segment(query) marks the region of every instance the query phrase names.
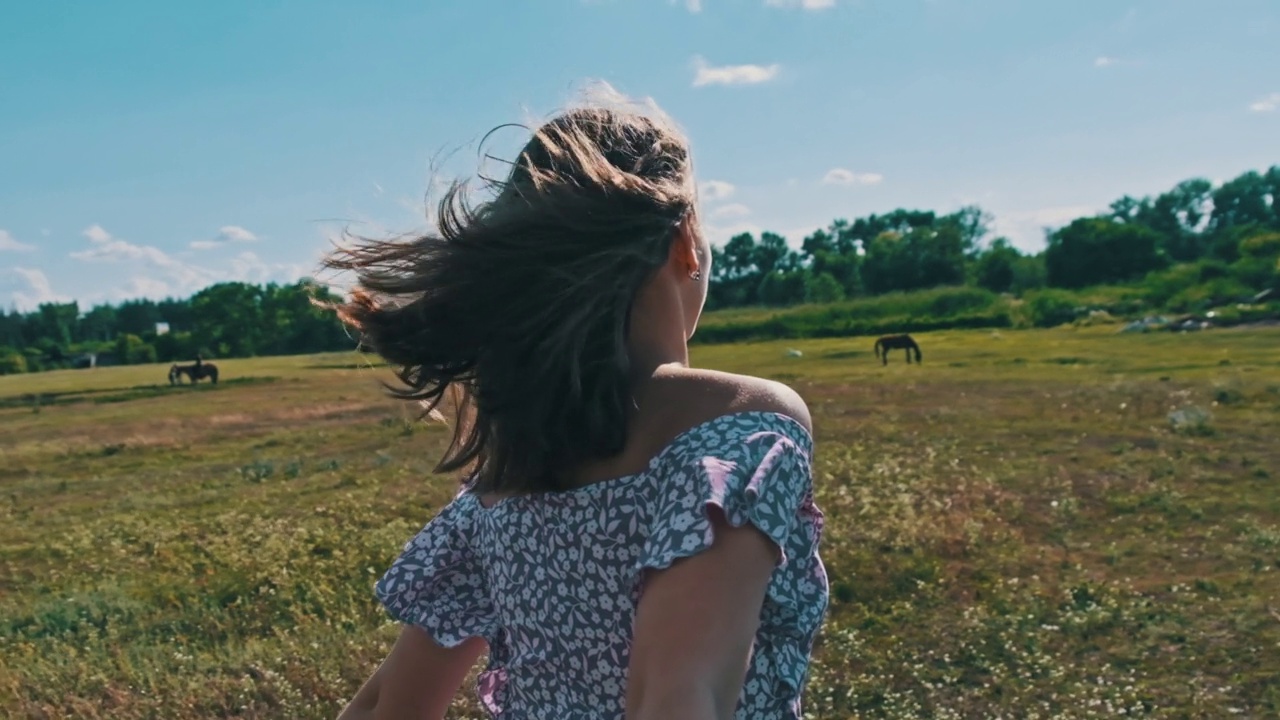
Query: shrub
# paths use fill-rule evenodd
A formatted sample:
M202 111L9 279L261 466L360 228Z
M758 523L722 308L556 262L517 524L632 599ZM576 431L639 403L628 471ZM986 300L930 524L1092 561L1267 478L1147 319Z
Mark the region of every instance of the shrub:
M1201 266L1198 262L1178 265L1161 271L1150 273L1143 281L1142 285L1150 302L1157 307L1166 305L1170 299L1187 289L1195 286L1201 282Z
M928 303L926 312L931 315L939 317L947 317L984 309L990 307L997 299L996 295L986 289L960 287L948 290L938 291Z
M1231 278L1221 277L1202 284L1194 285L1183 290L1169 300L1166 307L1176 312L1201 312L1216 306L1244 300L1254 293L1252 289Z
M812 275L807 278L805 290L805 298L808 303L830 303L843 300L845 295L844 289L832 274L825 272L816 275Z
M1045 289L1026 294L1024 307L1025 319L1031 325L1037 327L1053 327L1071 322L1075 319L1079 302L1076 296L1068 292L1051 289Z
M28 367L26 357L21 353L14 351L5 351L0 354L0 375L16 374L28 372Z
M1242 257L1259 259L1280 258L1280 232L1266 232L1253 235L1241 241L1239 247L1239 251Z
M764 277L757 290L757 294L761 302L766 305L783 306L798 303L805 299L806 291L806 279L807 273L803 271L790 271L786 272L771 272Z
M116 354L122 364L138 364L153 363L157 361L157 357L155 347L148 344L135 334L121 334L116 340Z

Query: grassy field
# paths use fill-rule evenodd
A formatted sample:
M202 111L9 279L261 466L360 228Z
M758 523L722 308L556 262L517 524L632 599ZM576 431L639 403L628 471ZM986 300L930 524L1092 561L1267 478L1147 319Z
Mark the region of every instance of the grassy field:
M806 710L813 718L1265 718L1280 711L1280 330L1226 330L1192 334L1121 335L1098 330L940 332L920 335L924 365L877 364L867 338L696 347L697 364L779 378L795 386L811 405L817 429L816 485L827 522L824 550L834 597L807 689ZM447 436L444 428L412 422L410 412L378 394L383 372L344 354L222 362L218 387L168 388L163 366L112 368L0 377L0 712L15 718L331 718L384 653L394 633L371 596L372 582L412 534L453 495L452 480L429 474ZM468 695L459 699L451 718L480 717Z

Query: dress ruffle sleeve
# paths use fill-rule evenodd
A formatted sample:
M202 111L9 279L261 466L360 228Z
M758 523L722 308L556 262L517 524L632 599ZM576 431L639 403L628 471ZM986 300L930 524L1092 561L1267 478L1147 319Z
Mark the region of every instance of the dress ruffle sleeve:
M664 569L676 560L703 552L714 543L714 532L708 509L713 506L720 508L731 526L752 525L769 537L779 550L779 566L784 566L795 553L810 554L815 551L821 528L821 517L813 506L809 439L799 428L779 427L779 423L795 421L762 420L750 415L741 422L760 424L759 428L730 439L707 434L689 451L663 464L661 494L645 544L637 564L639 569Z
M423 628L441 645L452 648L470 637L492 637L498 626L484 571L468 541L473 519L469 513L474 508L472 504L455 500L406 544L401 554L376 584L375 595L395 620Z

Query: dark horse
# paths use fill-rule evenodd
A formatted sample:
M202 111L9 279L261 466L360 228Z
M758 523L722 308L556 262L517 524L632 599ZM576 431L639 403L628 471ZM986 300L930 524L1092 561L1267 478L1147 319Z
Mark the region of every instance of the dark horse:
M174 384L181 384L181 376L186 375L191 382L195 383L204 378L209 378L215 386L218 381L218 369L213 363L201 363L186 365L172 365L169 372L169 383Z
M880 337L875 343L874 350L877 359L882 359L882 364L887 365L889 350L904 349L906 353L906 358L909 365L912 360L912 350L915 355L915 362L921 362L922 356L918 344L907 334Z

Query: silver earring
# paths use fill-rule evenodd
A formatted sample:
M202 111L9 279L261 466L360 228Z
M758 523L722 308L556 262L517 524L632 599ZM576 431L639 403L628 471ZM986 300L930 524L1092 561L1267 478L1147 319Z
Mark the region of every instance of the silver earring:
M700 281L702 277L701 269L694 269L690 274L690 278L695 281Z

